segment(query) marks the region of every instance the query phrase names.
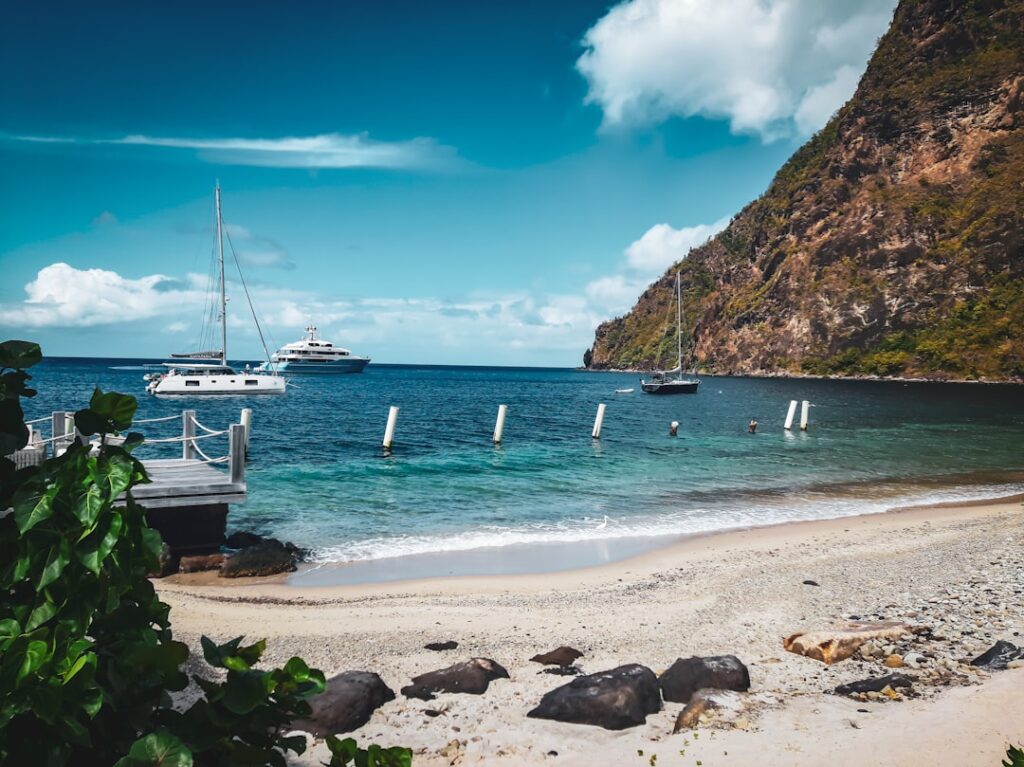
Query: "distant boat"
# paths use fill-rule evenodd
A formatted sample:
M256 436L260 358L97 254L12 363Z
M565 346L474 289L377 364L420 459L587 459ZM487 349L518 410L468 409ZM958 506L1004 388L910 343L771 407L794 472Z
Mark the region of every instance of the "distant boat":
M317 328L310 324L305 330L308 336L295 342L287 344L276 351L268 363L263 363L259 369L263 371L273 370L274 366L282 373L317 374L341 374L362 372L371 359L355 355L349 350L319 338Z
M183 361L164 363L167 372L150 374L144 377L148 383L146 389L148 393L156 395L228 395L285 394L286 382L282 376L265 372L245 370L240 373L227 364L227 305L220 189L219 184L215 189L216 223L218 248L219 296L221 343L221 349L170 355L174 359ZM250 299L246 288L246 299Z
M636 390L633 388L624 388L620 389L616 389L615 392L617 394L627 394L632 393Z
M680 276L677 270L675 289L676 287L677 329L677 366L671 370L655 372L649 381L641 379L642 389L646 394L689 394L696 393L700 382L699 378L684 375L682 359L681 295Z

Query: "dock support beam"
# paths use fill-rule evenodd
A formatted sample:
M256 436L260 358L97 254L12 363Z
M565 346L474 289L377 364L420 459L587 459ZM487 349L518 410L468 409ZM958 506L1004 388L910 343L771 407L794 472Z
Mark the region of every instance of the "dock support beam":
M245 408L241 410L240 419L240 423L244 430L244 449L246 457L248 457L249 449L252 414L252 408Z
M501 404L498 408L497 417L493 437L493 442L498 445L502 443L503 433L507 412L507 405Z
M605 403L600 403L598 407L592 432L592 439L600 439L606 407Z
M196 457L194 436L195 437L195 410L184 410L182 413L182 458L186 460L194 459Z
M398 415L400 409L396 406L390 406L389 413L384 437L382 445L386 451L392 448Z
M803 431L808 431L809 411L809 402L805 399L802 403L801 411L800 430Z
M796 412L797 406L798 404L796 400L791 400L785 421L784 428L786 431L791 430Z
M245 427L241 424L231 424L229 434L229 456L230 480L232 484L239 484L244 481L245 465Z

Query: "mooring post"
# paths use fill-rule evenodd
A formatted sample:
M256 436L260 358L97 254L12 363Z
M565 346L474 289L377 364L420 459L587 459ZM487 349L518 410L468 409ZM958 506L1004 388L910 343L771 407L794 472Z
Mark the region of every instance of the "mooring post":
M785 431L791 430L797 407L798 404L796 400L791 400L789 406L784 426Z
M53 457L56 457L65 445L65 440L56 438L66 436L67 432L66 427L66 413L63 411L54 411L51 415L51 437L55 438L51 442L51 452Z
M669 427L669 437L676 437L678 433L679 425L679 421L671 421Z
M809 409L809 402L805 400L802 401L801 414L800 427L801 431L808 431Z
M183 430L182 434L183 438L182 445L182 459L189 460L195 458L195 410L184 410L182 413Z
M244 450L246 458L248 457L251 426L252 412L252 408L242 408L240 416L240 424L243 428L244 432Z
M396 425L399 412L399 407L395 406L390 406L385 433L382 445L386 450L390 450L393 444Z
M502 443L503 433L507 412L507 405L503 404L499 404L493 438L493 443L498 444Z
M245 427L241 424L231 424L229 434L229 456L230 480L232 484L239 484L244 482L245 464Z
M592 439L600 439L606 406L603 402L598 407L592 432Z

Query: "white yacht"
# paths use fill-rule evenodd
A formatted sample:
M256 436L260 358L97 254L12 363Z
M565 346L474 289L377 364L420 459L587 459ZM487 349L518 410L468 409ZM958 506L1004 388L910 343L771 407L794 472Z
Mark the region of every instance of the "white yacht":
M226 294L220 189L219 183L215 190L217 240L219 252L218 262L219 280L219 313L221 336L221 346L219 350L170 355L183 361L163 363L167 370L163 373L153 373L145 376L148 393L156 395L228 395L285 394L286 380L274 371L249 370L248 366L240 373L227 364L227 298ZM244 288L246 283L238 270ZM249 296L245 287L247 301Z
M363 371L371 359L353 354L350 350L336 345L319 337L317 327L310 325L305 328L306 337L295 342L287 344L276 351L268 363L263 363L259 369L266 372L275 368L281 373L326 374L358 373Z

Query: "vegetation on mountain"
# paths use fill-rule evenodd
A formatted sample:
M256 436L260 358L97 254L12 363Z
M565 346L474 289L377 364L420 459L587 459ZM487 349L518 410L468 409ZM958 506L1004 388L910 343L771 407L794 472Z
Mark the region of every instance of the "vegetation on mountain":
M682 272L687 332L698 368L717 373L916 376L940 379L1024 380L1024 44L1024 0L902 0L852 99L780 169L765 194L740 212L725 230L670 269L644 292L630 313L602 324L583 362L590 368L652 368L672 363L675 329L669 311L675 270Z

